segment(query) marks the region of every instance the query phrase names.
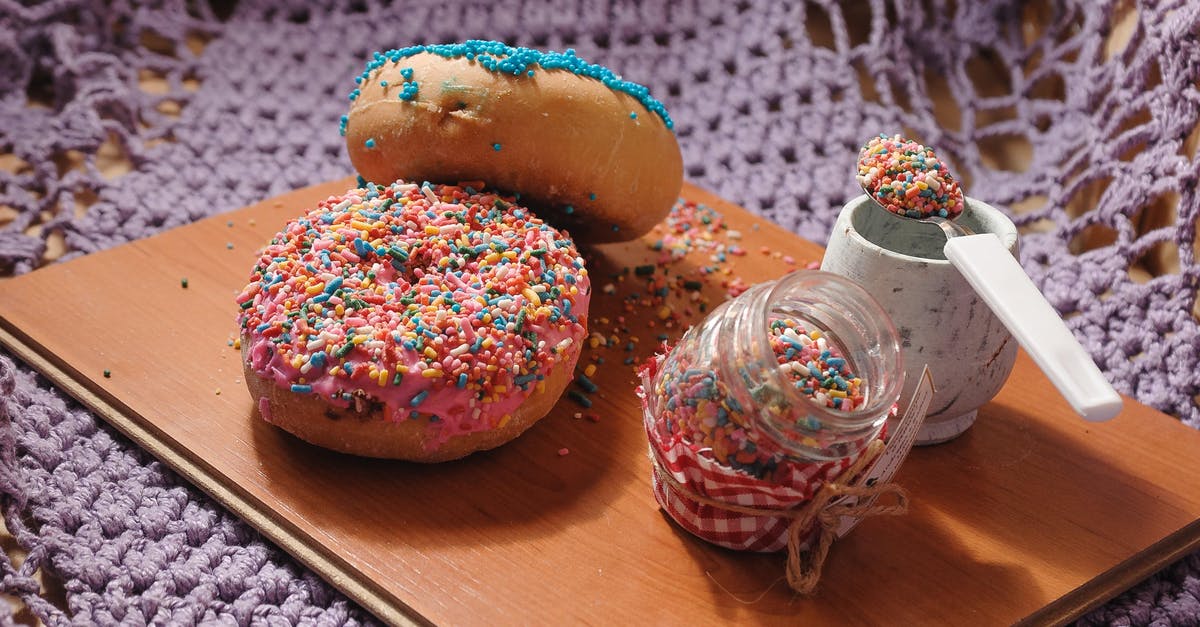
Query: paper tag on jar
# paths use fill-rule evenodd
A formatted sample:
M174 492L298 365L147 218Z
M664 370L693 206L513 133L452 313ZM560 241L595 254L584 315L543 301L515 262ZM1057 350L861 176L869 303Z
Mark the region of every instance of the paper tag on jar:
M935 391L928 365L924 365L919 381L905 412L886 441L886 448L879 458L867 471L864 479L855 482L862 485L876 485L889 482L908 454L924 421L929 404ZM858 517L843 516L835 533L839 538L850 532L862 519ZM853 504L857 501L857 497L845 497Z

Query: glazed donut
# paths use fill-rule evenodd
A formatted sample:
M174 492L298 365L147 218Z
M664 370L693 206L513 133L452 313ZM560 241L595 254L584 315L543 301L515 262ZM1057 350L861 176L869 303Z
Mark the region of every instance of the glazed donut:
M486 41L470 41L459 44L418 46L374 54L350 95L351 106L341 125L352 164L365 179L385 183L396 179L440 181L483 180L500 190L518 194L521 202L549 221L590 242L621 241L641 237L668 214L682 187L682 157L667 110L640 85L622 80L606 68L583 61L572 52L548 53Z
M262 418L316 445L358 455L429 462L453 459L508 442L548 413L571 379L586 331L591 282L572 240L516 204L477 185L418 185L397 181L385 187L369 184L323 201L312 211L288 223L261 252L248 284L236 299L241 308L238 320L246 381Z

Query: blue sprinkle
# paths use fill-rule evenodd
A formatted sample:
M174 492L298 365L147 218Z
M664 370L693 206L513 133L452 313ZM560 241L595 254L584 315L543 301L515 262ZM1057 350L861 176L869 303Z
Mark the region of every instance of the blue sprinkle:
M625 93L635 98L649 111L659 116L668 129L673 130L674 123L662 103L649 95L649 89L642 85L622 79L605 67L589 63L578 57L572 48L562 52L543 52L527 48L512 47L496 41L471 40L462 43L409 46L401 49L378 53L368 62L362 75L355 79L356 84L360 84L372 73L380 69L386 62L399 63L404 59L422 53L428 53L448 58L465 58L475 62L489 71L517 76L531 77L535 75L536 67L563 70L599 81L611 89ZM408 81L413 77L412 68L402 68L399 73ZM410 100L415 94L415 88L406 98L402 92L401 99ZM357 88L351 94L351 100L357 98L359 94Z
M502 145L499 143L493 143L492 146L493 150L498 152L502 149Z
M372 138L368 138L364 143L366 148L373 148L377 145L376 144L375 140Z
M778 337L791 346L790 350L798 350L802 351L804 347L798 340L791 337L784 335Z
M415 99L418 91L418 83L414 81L403 83L401 91L398 97L402 100L409 101Z
M295 393L306 394L312 392L312 386L305 384L291 384L291 391Z
M576 378L576 383L587 392L592 393L598 391L598 386L585 375L580 373Z
M428 395L428 390L423 390L415 395L412 399L410 403L411 407L417 407L421 405L424 401Z
M585 408L592 408L592 401L584 394L576 390L572 390L568 392L568 396L577 403Z

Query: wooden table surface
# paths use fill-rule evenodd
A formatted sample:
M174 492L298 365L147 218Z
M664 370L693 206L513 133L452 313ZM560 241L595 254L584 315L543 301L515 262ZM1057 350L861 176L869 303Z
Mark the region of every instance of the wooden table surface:
M1091 425L1077 418L1024 353L1007 385L966 434L947 444L915 450L896 478L913 496L909 515L867 520L832 548L820 589L810 597L795 596L783 580L783 556L742 554L712 547L675 527L654 504L633 369L623 360L651 355L661 332L672 339L702 315L695 306L669 330L633 295L646 286L630 269L655 257L646 240L592 249L588 265L595 288L591 329L620 339L617 347L586 350L580 365L604 358L595 376L594 421L574 417L583 409L565 397L537 427L509 445L453 463L428 466L351 457L311 447L260 421L242 381L238 353L227 344L236 332L234 296L247 279L256 251L286 220L348 182L334 181L0 283L0 342L383 619L456 624L469 622L808 623L1002 623L1069 619L1198 546L1200 510L1200 433L1131 400L1113 422ZM689 185L684 196L717 209L742 239L720 232L712 237L749 251L718 265L700 251L670 266L670 273L693 277L704 266L716 266L701 293L714 306L725 296L721 282L740 276L750 283L778 276L820 256L822 249ZM685 301L671 301L677 313L689 308Z

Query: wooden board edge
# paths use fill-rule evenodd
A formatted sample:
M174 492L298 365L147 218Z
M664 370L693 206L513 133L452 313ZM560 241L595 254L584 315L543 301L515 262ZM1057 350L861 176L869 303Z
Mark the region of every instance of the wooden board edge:
M1017 625L1058 625L1072 623L1081 618L1089 611L1127 591L1149 577L1200 548L1200 520L1196 520L1174 532L1077 588L1018 622Z
M12 352L15 356L79 402L131 440L139 447L166 464L191 484L215 500L305 566L322 575L327 582L383 621L392 625L416 626L431 624L415 610L399 600L392 599L356 577L339 562L310 547L295 530L280 524L258 509L247 497L224 484L219 476L154 434L138 420L129 416L91 389L75 380L70 374L37 351L28 341L9 330L7 320L0 318L0 345Z

